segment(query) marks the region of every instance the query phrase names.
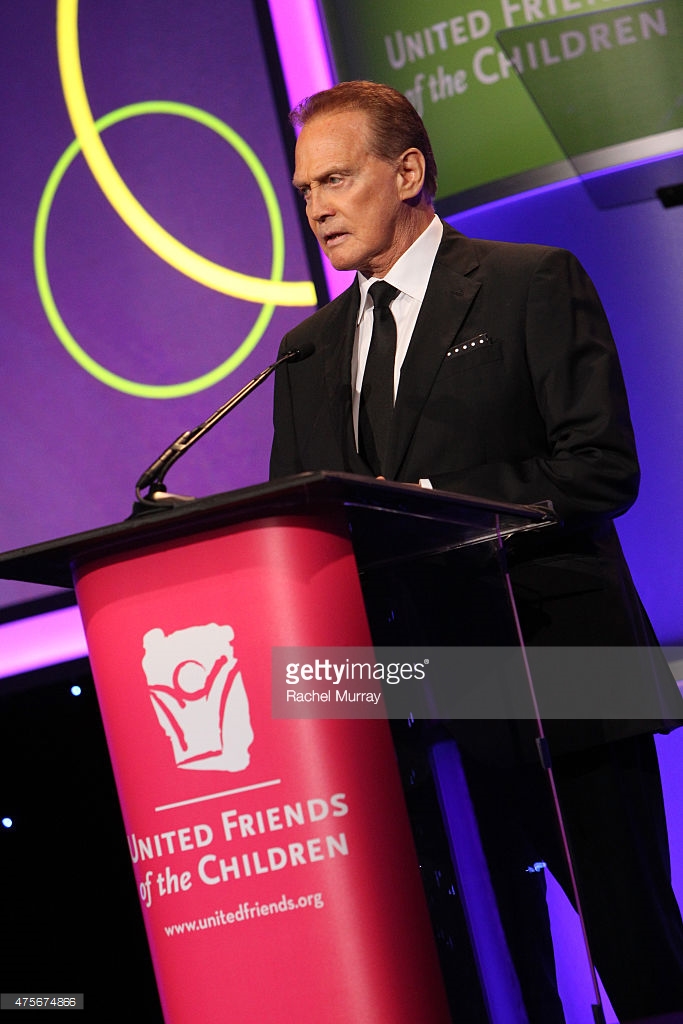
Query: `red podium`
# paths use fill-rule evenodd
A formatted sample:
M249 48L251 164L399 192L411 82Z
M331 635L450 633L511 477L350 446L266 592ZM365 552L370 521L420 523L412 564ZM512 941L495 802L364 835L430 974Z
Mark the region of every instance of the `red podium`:
M363 565L479 543L542 524L546 519L539 509L505 506L349 476L318 473L234 492L0 556L0 576L76 588L164 1013L168 1024L276 1021L280 1024L447 1023L450 1019L390 733L386 720L274 719L271 714L272 648L372 646L358 574Z

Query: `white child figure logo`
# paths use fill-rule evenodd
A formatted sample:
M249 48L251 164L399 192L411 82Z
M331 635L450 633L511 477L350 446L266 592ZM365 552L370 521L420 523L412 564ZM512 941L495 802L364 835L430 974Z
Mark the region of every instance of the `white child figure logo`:
M150 692L150 697L160 724L170 739L176 764L180 768L237 772L249 766L249 749L254 737L250 719L248 698L232 647L235 632L230 626L211 623L182 629L166 635L160 627L149 630L142 639L145 652L142 662Z

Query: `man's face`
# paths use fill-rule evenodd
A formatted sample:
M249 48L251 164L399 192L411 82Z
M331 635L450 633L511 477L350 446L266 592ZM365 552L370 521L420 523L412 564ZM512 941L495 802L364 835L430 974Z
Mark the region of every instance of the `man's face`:
M370 153L368 117L364 112L343 111L315 116L303 127L296 146L294 184L304 197L308 221L324 252L336 270L359 270L368 277L383 277L414 239L409 237L408 216L405 201L405 181L400 169L400 159L392 164Z

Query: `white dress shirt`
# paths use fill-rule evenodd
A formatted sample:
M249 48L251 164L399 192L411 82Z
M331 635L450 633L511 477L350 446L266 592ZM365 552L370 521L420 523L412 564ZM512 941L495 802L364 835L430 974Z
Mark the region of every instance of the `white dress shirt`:
M387 273L384 280L399 290L399 294L391 301L390 308L396 322L397 332L396 356L394 370L394 400L398 391L401 369L427 288L433 264L443 233L443 223L435 215L430 224ZM351 370L353 385L353 414L354 434L358 445L358 416L362 381L371 339L373 323L373 303L368 291L377 278L366 279L359 271L357 277L360 290L360 300L357 318Z

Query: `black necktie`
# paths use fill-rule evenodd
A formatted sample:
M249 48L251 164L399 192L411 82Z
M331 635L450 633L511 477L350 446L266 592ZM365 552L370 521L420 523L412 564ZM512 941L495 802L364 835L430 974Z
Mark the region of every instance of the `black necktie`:
M368 289L373 301L373 330L361 390L358 429L359 452L375 475L382 475L394 403L394 368L396 348L396 323L388 305L398 293L398 289L383 281L377 281Z

